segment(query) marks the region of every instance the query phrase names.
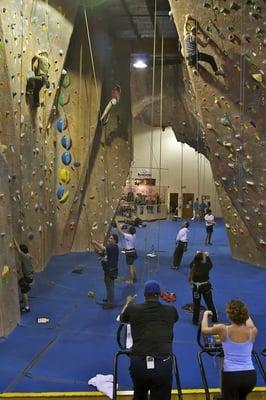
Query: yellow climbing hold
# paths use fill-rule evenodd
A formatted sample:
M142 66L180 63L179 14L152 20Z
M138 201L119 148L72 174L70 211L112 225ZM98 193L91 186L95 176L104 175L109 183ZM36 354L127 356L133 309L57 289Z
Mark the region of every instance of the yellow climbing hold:
M59 200L60 203L65 203L69 197L69 191L66 191L63 195Z
M60 175L60 180L65 183L69 183L71 178L70 179L70 174L69 170L65 168L61 168L60 170L59 177Z
M255 73L257 74L252 74L252 78L257 81L257 82L262 83L263 79L263 77L261 73Z

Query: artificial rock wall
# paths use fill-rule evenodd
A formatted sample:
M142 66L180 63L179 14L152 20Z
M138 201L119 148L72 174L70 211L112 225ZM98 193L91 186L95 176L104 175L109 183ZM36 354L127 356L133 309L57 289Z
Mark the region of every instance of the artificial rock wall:
M214 55L218 65L222 65L226 75L225 78L215 76L208 64L203 63L196 76L187 65L184 59L181 65L164 67L163 107L162 126L172 126L178 140L185 142L206 155L210 161L229 238L233 257L265 267L266 246L265 181L265 142L266 136L264 123L265 119L265 40L264 32L265 2L259 0L217 1L169 0L173 17L182 44L183 42L183 30L186 13L197 19L201 38L204 42L209 37L209 46L198 50ZM146 75L135 73L132 77L132 96L134 100L133 112L136 117L151 125L160 125L159 113L160 93L160 69L158 65L155 79L156 85L154 99L152 99L152 69ZM151 101L154 100L154 117L152 120ZM135 84L140 80L142 84Z
M79 7L79 1L68 2L56 0L47 2L32 0L26 1L0 1L0 91L1 109L0 132L0 161L1 165L0 180L1 189L0 198L1 243L0 266L0 337L13 329L19 319L19 310L16 269L17 263L13 242L13 237L29 246L36 272L42 270L52 255L75 250L89 249L92 236L103 241L110 228L110 222L117 206L128 171L131 158L130 103L129 90L129 54L127 49L118 49L102 29L100 19ZM26 101L26 84L33 56L40 50L48 51L50 65L49 76L50 88L42 88L40 94L40 107L32 108ZM118 83L122 89L119 103L112 108L107 122L101 124L99 118L112 96L112 88ZM115 64L123 57L123 67Z

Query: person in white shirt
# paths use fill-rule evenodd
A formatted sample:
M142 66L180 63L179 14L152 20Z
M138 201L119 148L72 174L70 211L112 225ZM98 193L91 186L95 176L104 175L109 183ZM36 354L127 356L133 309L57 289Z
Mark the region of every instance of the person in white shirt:
M132 284L136 282L137 280L137 276L136 269L134 263L134 261L137 257L136 249L135 248L136 234L136 230L134 226L130 226L127 233L123 231L118 222L116 220L116 224L117 232L118 234L124 237L125 247L126 258L126 262L128 266L129 272L129 279L126 283Z
M212 216L212 212L209 208L204 218L205 219L206 231L205 245L212 245L211 240L212 235L213 231L213 227L215 224L215 220L213 214Z
M188 250L187 249L188 239L189 229L188 231L189 224L188 222L184 222L181 227L176 237L176 247L173 256L173 265L172 269L173 269L177 270L179 267L181 263L184 251Z

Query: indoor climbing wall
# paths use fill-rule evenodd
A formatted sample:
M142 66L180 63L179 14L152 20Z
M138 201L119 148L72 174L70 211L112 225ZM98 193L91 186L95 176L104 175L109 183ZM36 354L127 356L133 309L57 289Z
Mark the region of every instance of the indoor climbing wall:
M185 15L189 14L197 20L197 28L202 41L209 41L207 48L198 48L203 52L213 55L218 65L223 67L225 77L215 76L208 64L204 62L196 75L184 62L184 68L188 69L191 90L186 93L188 98L196 99L196 112L199 116L203 127L208 155L212 168L230 240L233 255L238 258L258 265L265 266L266 245L265 190L265 128L263 124L265 109L265 28L263 24L265 19L265 4L262 0L208 1L169 0L178 32L182 43Z
M19 317L17 278L15 260L11 247L13 236L11 221L12 217L9 196L9 183L7 179L8 173L8 165L4 154L0 154L0 168L1 172L0 177L0 186L1 190L0 197L0 224L1 228L0 237L1 242L0 263L0 335L2 333L9 332L15 325Z
M55 211L54 186L55 172L55 143L51 132L50 118L56 110L53 105L61 77L61 72L73 27L78 1L73 1L66 11L62 8L63 2L57 0L46 2L33 0L26 2L22 1L11 0L1 1L0 16L0 95L1 109L0 138L1 154L4 158L5 168L1 168L1 198L6 207L0 209L3 221L1 225L3 257L0 267L0 273L7 277L0 288L1 306L6 311L0 322L0 334L4 334L12 328L18 319L17 285L14 273L17 263L13 242L13 238L28 245L34 261L35 270L41 270L55 250L54 241ZM42 69L48 68L48 79L44 82L40 71L33 65L41 54L44 55ZM29 83L34 75L41 87L39 99L35 98ZM8 291L9 295L7 307L5 295Z
M92 237L104 241L112 220L122 193L122 189L128 174L131 157L130 124L129 67L129 52L127 47L118 51L97 21L97 17L81 10L76 21L76 28L73 34L66 60L65 69L66 74L62 82L58 99L58 113L53 123L57 139L57 212L56 230L59 240L57 244L58 252L75 251L83 251L90 248ZM119 59L123 60L123 68L114 69L113 64L119 65ZM116 98L118 100L109 110L107 105ZM101 119L107 107L108 111L105 118ZM91 50L89 45L91 40Z
M15 271L16 265L13 237L29 246L36 271L43 269L51 255L72 251L90 249L92 237L104 241L117 207L129 169L131 158L131 142L130 57L129 46L117 46L104 30L104 25L99 15L78 6L79 1L74 1L65 6L65 2L60 0L45 2L36 0L24 2L14 0L1 3L0 80L1 98L0 153L2 166L0 180L1 184L0 209L2 246L6 249L2 252L0 271L2 278L0 289L0 335L4 335L13 328L18 318L18 297ZM7 307L6 292L14 294Z

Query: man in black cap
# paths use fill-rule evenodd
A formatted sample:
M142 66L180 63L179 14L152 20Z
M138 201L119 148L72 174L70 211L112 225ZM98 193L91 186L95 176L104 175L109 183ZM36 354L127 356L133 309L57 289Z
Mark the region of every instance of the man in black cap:
M171 396L172 382L172 366L173 362L172 357L173 328L178 319L178 314L175 306L164 305L159 302L160 291L160 286L157 281L151 280L146 282L144 290L145 302L142 304L130 304L132 299L129 299L122 311L120 317L120 322L130 324L133 341L132 351L130 355L130 372L134 388L134 400L148 400L148 391L150 391L150 400L170 400Z

